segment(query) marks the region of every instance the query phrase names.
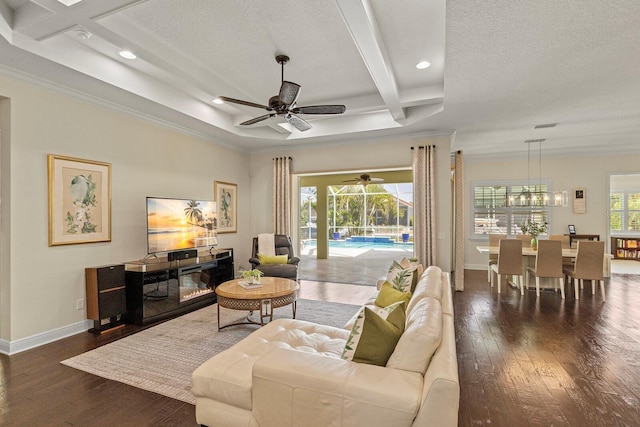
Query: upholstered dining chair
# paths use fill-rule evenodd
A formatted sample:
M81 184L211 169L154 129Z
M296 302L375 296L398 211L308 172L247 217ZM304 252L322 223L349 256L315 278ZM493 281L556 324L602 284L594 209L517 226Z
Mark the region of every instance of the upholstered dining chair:
M265 264L261 262L258 256L258 237L253 237L252 251L252 255L249 261L251 263L252 269L256 269L262 272L265 276L272 277L281 277L293 280L297 280L299 258L294 256L293 246L290 237L286 235L274 234L275 255L287 255L287 263L283 264Z
M575 298L579 300L579 292L578 285L582 289L584 280L591 280L592 284L592 294L595 294L595 282L599 280L603 301L606 301L604 285L603 263L604 255L604 242L600 241L593 241L579 240L577 246L577 251L575 265L571 267L565 267L564 272L568 277L568 283L571 283L572 278L575 291Z
M491 247L498 248L500 239L508 238L506 234L501 234L491 233L488 235L489 239L489 248L493 248ZM489 254L488 267L488 282L492 281L491 280L491 266L497 263L498 255Z
M521 241L522 247L530 247L531 245L532 236L527 234L520 234L522 235L517 235L516 238Z
M551 234L553 235L549 235L549 240L560 240L562 243L562 249L570 249L571 247L570 240L570 236L560 235L555 235ZM563 268L573 266L574 262L574 259L570 257L563 257L563 262L562 260Z
M494 272L497 277L497 291L499 295L501 292L501 280L502 276L518 276L518 285L523 295L524 291L523 286L522 263L522 245L519 239L500 239L497 263L491 266L491 287L493 287L494 281Z
M555 235L551 234L553 235L549 235L549 240L560 240L562 244L562 248L565 249L570 249L570 238L569 236L561 235Z
M559 240L539 240L535 262L535 266L527 268L526 283L526 287L529 288L530 276L534 275L536 279L536 296L540 296L540 278L558 279L560 283L561 295L563 300L565 298L564 285L564 275L562 263L562 242ZM557 284L553 286L557 291Z

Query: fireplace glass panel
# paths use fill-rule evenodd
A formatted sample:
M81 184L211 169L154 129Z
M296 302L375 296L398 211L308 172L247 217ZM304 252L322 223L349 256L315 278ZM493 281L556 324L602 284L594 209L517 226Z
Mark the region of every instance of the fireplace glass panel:
M216 263L213 262L192 267L188 267L179 269L179 303L181 304L214 292L215 286L215 273Z

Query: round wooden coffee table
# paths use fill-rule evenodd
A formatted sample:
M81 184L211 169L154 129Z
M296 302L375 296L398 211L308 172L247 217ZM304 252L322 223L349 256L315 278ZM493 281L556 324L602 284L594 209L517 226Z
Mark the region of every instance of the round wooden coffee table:
M291 304L293 311L293 319L296 315L296 308L297 292L299 289L299 284L295 281L288 279L276 277L261 277L261 287L246 289L241 286L239 282L244 282L244 279L236 279L225 282L216 287L217 301L218 330L231 326L243 324L253 324L264 325L267 318L271 321L273 318L273 309ZM224 326L220 326L220 307L236 310L246 311L250 312L245 321L235 322ZM260 312L260 322L254 321L249 316L255 311Z

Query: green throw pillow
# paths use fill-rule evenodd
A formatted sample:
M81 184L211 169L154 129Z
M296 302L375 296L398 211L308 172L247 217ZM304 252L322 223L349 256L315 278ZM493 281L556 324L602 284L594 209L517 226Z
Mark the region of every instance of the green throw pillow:
M382 309L374 310L377 314L397 328L402 332L404 332L406 319L406 304L403 300L402 302L398 302L391 305Z
M367 307L363 307L359 313L346 344L342 355L342 359L355 361L354 362L385 366L390 357L395 349L397 343L401 336L404 329L405 313L402 305L398 305L395 309L390 312L386 320Z
M387 307L397 302L401 301L405 302L404 308L406 309L410 300L412 295L411 292L405 292L395 289L389 282L385 282L382 286L375 301L375 305L382 307Z
M269 256L258 253L257 256L261 264L287 264L288 260L288 256L286 254L282 255Z

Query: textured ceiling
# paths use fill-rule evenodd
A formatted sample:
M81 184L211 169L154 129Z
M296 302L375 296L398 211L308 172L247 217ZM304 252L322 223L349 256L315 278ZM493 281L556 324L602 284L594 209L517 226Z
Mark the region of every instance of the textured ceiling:
M526 152L525 139L546 138L544 150L560 153L639 151L640 115L640 35L636 24L640 17L640 1L566 0L562 2L519 0L447 0L419 0L317 0L223 1L201 0L84 0L68 8L55 0L0 0L0 73L41 79L161 121L212 140L247 149L257 149L330 142L356 142L378 137L393 138L441 132L456 132L452 149L461 149L470 155L494 155ZM212 98L222 95L265 105L279 91L281 69L273 57L285 53L292 59L284 68L285 79L302 85L297 105L345 104L348 112L337 116L303 116L314 127L305 133L292 128L279 116L248 127L238 123L265 114L265 110L233 104L213 105ZM129 49L139 57L132 61L118 57L119 49ZM417 70L414 64L426 58L432 65L426 70ZM534 124L559 123L554 129L533 130Z

